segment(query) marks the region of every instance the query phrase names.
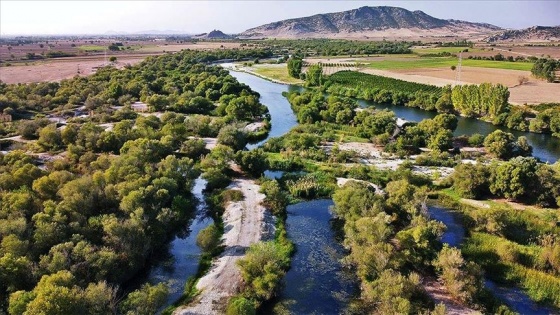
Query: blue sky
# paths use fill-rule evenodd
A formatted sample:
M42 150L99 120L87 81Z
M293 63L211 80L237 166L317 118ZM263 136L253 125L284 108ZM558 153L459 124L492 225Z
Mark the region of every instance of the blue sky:
M241 32L249 28L284 19L323 13L342 11L363 6L375 6L384 5L401 7L411 10L421 10L437 18L458 19L476 22L484 22L507 28L521 28L537 25L560 25L560 0L539 1L367 1L183 1L28 1L0 0L0 34L102 34L108 31L135 32L149 30L172 30L193 33L207 32L213 29L219 29L227 33Z

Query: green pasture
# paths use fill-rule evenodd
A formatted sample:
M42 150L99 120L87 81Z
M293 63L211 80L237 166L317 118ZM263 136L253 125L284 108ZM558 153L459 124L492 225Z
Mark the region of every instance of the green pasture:
M424 68L448 68L452 66L457 66L458 62L458 59L454 57L436 57L432 58L413 58L389 60L371 61L367 63L367 66L375 69L386 70L413 69ZM530 71L533 64L528 62L513 62L501 61L483 60L463 59L462 65L470 67L491 68L500 69L517 70Z

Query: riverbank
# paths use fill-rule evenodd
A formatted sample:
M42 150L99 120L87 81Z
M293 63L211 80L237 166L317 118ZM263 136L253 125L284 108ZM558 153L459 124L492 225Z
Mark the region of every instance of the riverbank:
M266 196L259 192L260 187L252 180L241 178L234 181L228 188L241 191L244 197L244 201L234 202L227 205L223 216L224 232L222 239L225 250L214 262L209 272L199 280L196 286L200 293L189 306L178 309L174 314L222 314L229 298L239 293L242 282L241 274L236 262L245 256L245 252L249 246L260 241L273 239L275 230L275 220L261 204Z
M232 71L241 72L247 73L268 81L279 84L286 85L291 85L302 86L304 81L295 79L291 82L277 78L273 78L272 76L268 76L254 71L253 67L244 66L241 64L237 64L232 63L228 64L222 64L222 67ZM286 67L285 63L280 65L281 66Z

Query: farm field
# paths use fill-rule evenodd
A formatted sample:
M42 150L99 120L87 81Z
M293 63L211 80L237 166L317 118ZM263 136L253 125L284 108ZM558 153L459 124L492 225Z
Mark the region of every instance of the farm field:
M0 67L0 80L7 84L20 83L58 81L65 79L71 78L77 75L86 76L94 73L93 67L103 66L104 60L104 56L95 56L91 57L80 57L59 59L37 62L28 65L22 64L15 65L8 67ZM128 64L134 65L145 59L147 55L125 56L118 56L115 65L117 68L121 68ZM80 72L78 75L78 68Z
M405 69L428 68L436 68L456 66L458 62L457 57L434 57L432 58L413 58L403 59L399 58L376 61L369 62L367 66L375 69L386 70ZM489 68L531 71L532 63L526 62L510 62L502 61L480 60L464 59L463 57L462 65L470 67Z
M304 81L289 76L287 69L286 64L265 64L261 65L255 65L247 69L265 77L278 81L291 84L302 84Z

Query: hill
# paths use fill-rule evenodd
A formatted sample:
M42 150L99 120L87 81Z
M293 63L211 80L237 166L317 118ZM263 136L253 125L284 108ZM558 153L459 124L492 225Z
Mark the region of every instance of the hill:
M378 7L363 7L347 11L324 14L319 14L307 17L290 19L276 22L249 29L239 35L240 38L345 38L395 37L444 37L488 35L501 30L498 26L482 23L477 23L455 20L446 20L433 17L421 11L411 11L397 7L380 6Z
M525 29L517 30L506 30L497 34L490 36L486 39L489 42L508 42L513 41L517 42L521 41L526 42L539 42L556 41L560 41L560 26L554 26L550 27L544 26L534 26Z
M214 30L208 33L204 33L193 36L194 38L209 39L228 39L232 38L231 36L226 34L219 30Z

